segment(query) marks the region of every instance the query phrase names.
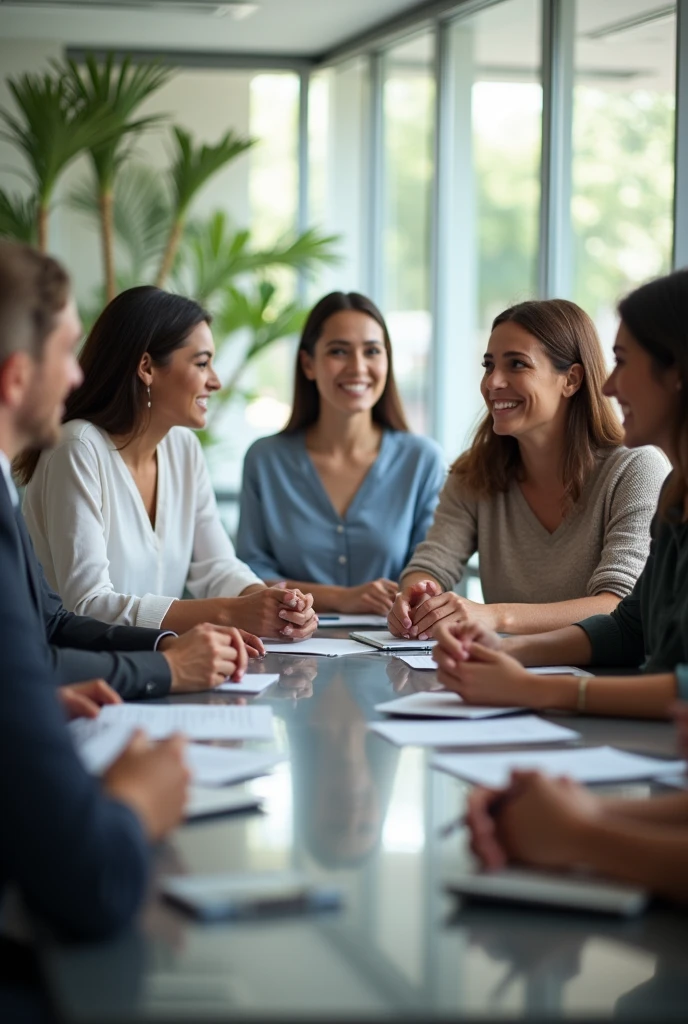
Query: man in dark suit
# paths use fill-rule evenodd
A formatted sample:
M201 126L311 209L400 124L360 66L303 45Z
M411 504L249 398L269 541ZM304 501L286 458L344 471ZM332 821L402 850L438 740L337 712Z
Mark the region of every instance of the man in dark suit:
M80 938L107 936L130 922L145 892L148 872L148 842L164 836L182 817L188 782L183 739L177 736L154 746L138 733L100 781L90 777L77 758L66 725L53 663L21 539L22 526L9 478L9 461L25 446L52 443L59 426L62 402L81 375L74 355L81 330L65 273L55 261L27 247L0 242L0 600L0 900L9 884L17 888L29 909L58 931ZM3 998L16 983L10 972L4 939L0 961L0 1018Z

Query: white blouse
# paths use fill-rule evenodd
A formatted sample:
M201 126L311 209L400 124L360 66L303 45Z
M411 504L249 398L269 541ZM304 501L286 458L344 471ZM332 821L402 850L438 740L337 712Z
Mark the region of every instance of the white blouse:
M183 597L185 589L195 598L233 597L261 580L239 560L221 522L200 443L188 428L172 428L157 448L157 484L156 523L152 526L134 479L108 434L85 420L67 422L57 448L42 453L35 473L27 488L23 508L26 523L49 583L61 596L67 609L113 623L159 628L173 600Z

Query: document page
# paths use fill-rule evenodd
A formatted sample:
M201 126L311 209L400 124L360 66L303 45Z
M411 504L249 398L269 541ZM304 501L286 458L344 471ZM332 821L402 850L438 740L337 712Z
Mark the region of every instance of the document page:
M415 746L440 748L530 744L565 743L578 739L580 734L575 731L530 715L505 718L492 718L476 721L415 721L372 723L369 728L398 746Z
M654 778L666 775L683 767L683 762L675 762L638 755L605 746L590 748L579 748L567 750L474 754L439 755L433 759L432 766L475 784L498 787L507 784L512 769L538 770L556 776L564 775L583 783L611 783Z
M192 704L185 703L162 705L127 703L102 707L97 720L103 724L127 725L145 730L151 739L160 739L176 732L186 735L189 739L204 740L269 740L273 738L272 708L266 705Z
M587 677L592 676L592 673L580 668L569 666L540 666L527 668L528 673L539 675L572 675L582 677ZM430 654L413 655L409 654L404 655L400 654L399 658L412 668L416 670L437 670L437 665Z
M516 713L523 709L512 707L481 707L465 704L457 694L444 690L411 693L401 698L376 705L375 710L390 715L420 718L429 717L475 719L494 717Z
M290 643L282 643L265 640L264 645L267 652L272 653L300 655L310 655L336 657L354 654L371 654L371 648L361 643L348 639L313 638L307 640Z

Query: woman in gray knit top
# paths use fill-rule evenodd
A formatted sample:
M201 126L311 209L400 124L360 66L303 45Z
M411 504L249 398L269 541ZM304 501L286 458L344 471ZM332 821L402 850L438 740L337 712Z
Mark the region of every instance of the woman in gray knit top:
M398 636L432 637L438 625L475 619L492 630L522 634L554 629L594 614L610 613L632 589L648 556L650 523L669 464L655 448L629 450L621 446L623 432L609 399L601 393L606 373L600 342L590 317L574 303L563 300L528 301L508 309L495 319L485 355L481 391L488 409L471 446L451 468L431 528L402 573L402 589L389 616L389 629ZM468 559L477 549L485 604L478 604L452 593Z

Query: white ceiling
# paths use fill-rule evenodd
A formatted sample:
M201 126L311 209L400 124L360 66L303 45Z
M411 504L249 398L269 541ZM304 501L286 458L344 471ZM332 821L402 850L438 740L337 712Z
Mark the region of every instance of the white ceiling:
M174 11L172 5L151 9L147 0L127 0L127 8L104 10L89 5L89 0L74 0L70 7L63 7L64 0L44 0L39 7L24 0L0 0L0 38L49 40L77 47L87 46L117 48L221 51L239 53L317 55L397 14L417 5L418 0L257 0L258 10L245 19L235 20L231 16L219 17L207 11L208 0L187 0L188 7L201 2L203 13Z

